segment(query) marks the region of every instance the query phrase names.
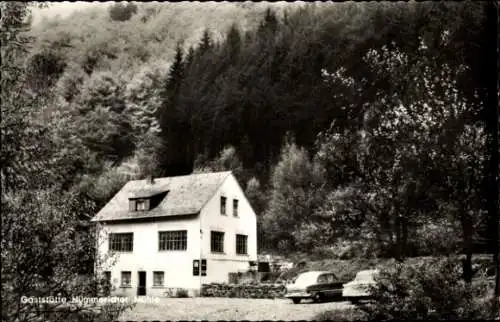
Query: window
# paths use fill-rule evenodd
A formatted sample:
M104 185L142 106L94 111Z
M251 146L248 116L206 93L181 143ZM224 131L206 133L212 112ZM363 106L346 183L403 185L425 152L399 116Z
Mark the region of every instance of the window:
M332 283L337 281L337 280L334 274L323 274L318 277L318 283Z
M328 274L327 277L327 281L328 283L332 283L337 281L336 276L332 274Z
M226 202L227 198L225 197L221 197L220 201L220 205L221 213L222 215L226 215Z
M112 233L110 234L109 245L109 250L111 251L122 252L132 252L133 250L133 233Z
M238 217L238 201L237 199L233 199L233 216Z
M179 230L177 231L163 231L159 232L159 250L187 250L187 230Z
M211 232L211 252L215 252L222 253L224 252L224 232L212 231Z
M145 200L137 200L136 203L136 211L145 211L146 209L146 204Z
M129 271L122 271L121 274L121 287L130 287L131 285L131 272Z
M241 235L237 234L236 237L236 254L242 255L246 255L247 253L247 242L248 236L246 235Z
M164 272L162 271L154 271L153 274L153 286L156 287L162 287L164 284Z
M198 276L200 272L200 261L198 260L193 260L193 276Z

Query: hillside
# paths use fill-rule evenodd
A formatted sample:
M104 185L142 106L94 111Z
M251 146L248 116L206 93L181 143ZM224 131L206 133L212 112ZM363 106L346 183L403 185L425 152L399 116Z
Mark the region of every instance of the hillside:
M467 236L467 241L484 249L487 231L479 192L484 171L479 165L485 150L484 133L477 123L481 98L470 88L483 88L481 48L471 41L481 36L481 7L467 3L463 5L404 3L187 3L118 3L108 7L84 8L68 16L40 22L29 33L34 39L22 64L26 83L35 106L36 123L48 132L59 185L91 199L99 209L127 180L153 176L171 176L203 171L233 170L259 216L259 247L283 252L311 250L318 253L330 249L340 253L345 241L352 246L348 256L363 256L368 253L391 257L404 251L408 255L453 252L460 248L464 216L458 209L468 209L466 214L477 213L478 228ZM464 168L472 173L464 179L460 174ZM480 246L469 241L480 240Z
M37 22L32 29L32 35L38 40L33 50L38 52L41 47L51 47L56 43L71 46L66 60L74 62L84 60L84 55L99 52L102 56L111 57L110 61L102 61L98 63L99 68L117 71L131 68L131 64L136 67L151 60L172 60L177 43L182 40L185 49L198 43L204 30L210 29L215 40L221 40L231 25L235 23L244 31L255 27L259 22L263 12L268 8L272 8L281 14L286 10L295 10L305 4L298 2L290 3L282 2L272 3L260 2L250 5L250 3L214 2L181 2L165 3L149 2L143 3L139 2L137 12L128 21L112 21L109 16L109 5L105 3L93 6L87 4L71 14L67 13L63 16L53 16Z

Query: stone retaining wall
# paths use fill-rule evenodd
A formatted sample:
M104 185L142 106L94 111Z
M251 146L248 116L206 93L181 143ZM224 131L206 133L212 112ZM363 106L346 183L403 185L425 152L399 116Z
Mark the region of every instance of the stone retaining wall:
M204 297L221 297L244 298L269 298L271 299L284 297L286 290L285 286L281 284L229 284L211 283L202 285L201 296Z

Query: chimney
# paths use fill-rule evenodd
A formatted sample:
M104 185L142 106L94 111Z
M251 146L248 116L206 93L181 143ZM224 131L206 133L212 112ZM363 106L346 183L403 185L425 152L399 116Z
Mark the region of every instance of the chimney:
M148 175L146 179L146 183L151 184L151 185L154 184L154 177L152 175Z

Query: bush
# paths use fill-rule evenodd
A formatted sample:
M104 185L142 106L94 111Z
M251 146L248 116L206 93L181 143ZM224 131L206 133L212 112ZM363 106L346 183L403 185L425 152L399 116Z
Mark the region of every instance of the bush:
M177 289L176 293L176 297L179 298L188 298L189 296L188 290L184 289Z
M350 309L336 310L329 310L321 313L317 315L312 319L315 321L360 321L367 320L366 313L356 308L348 308Z
M372 290L374 297L375 303L361 307L369 319L383 320L432 319L478 319L490 317L491 307L487 301L478 301L479 298L484 298L487 292L486 283L479 281L467 286L461 278L461 265L459 261L448 258L444 259L432 259L411 264L407 263L398 263L391 267L383 269L377 279L377 284Z
M260 282L271 283L273 283L284 273L280 272L268 272L263 274L260 280Z

